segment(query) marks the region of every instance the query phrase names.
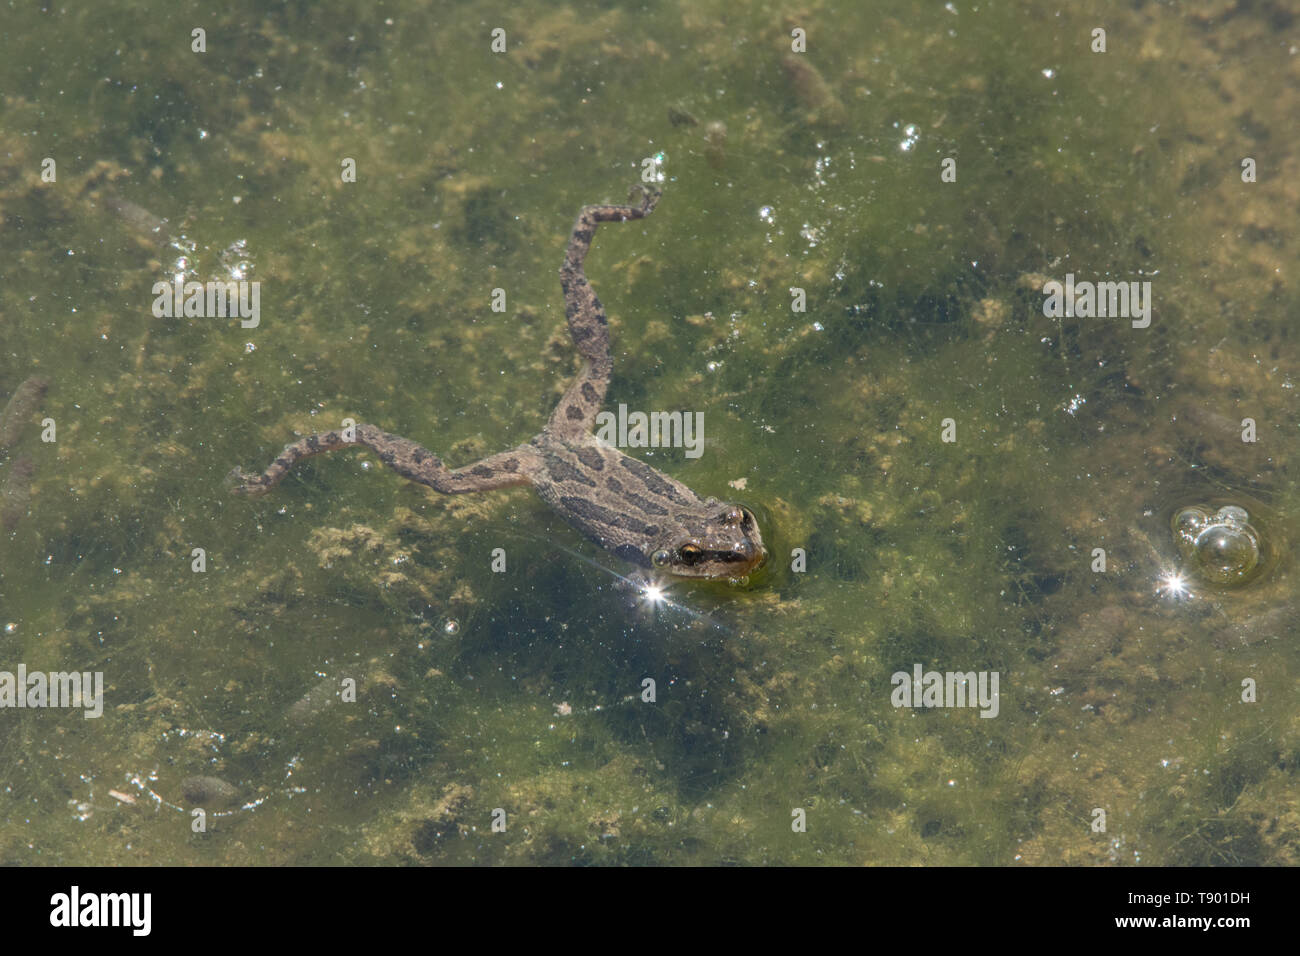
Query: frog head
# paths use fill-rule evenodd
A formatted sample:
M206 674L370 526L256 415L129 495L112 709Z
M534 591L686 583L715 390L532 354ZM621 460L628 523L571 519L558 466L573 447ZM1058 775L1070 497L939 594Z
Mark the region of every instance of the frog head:
M688 521L670 536L658 542L650 554L651 567L670 575L683 578L737 580L745 577L765 563L768 556L753 512L739 505L724 503L709 499L698 517Z

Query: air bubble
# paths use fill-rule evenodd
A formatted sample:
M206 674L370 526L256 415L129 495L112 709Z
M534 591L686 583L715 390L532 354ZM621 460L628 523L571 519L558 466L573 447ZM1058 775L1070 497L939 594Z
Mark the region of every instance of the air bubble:
M1172 520L1172 528L1180 554L1202 578L1212 583L1229 586L1245 583L1261 565L1262 550L1259 534L1250 522L1250 516L1244 508L1228 504L1214 512L1203 506L1188 506L1177 511Z

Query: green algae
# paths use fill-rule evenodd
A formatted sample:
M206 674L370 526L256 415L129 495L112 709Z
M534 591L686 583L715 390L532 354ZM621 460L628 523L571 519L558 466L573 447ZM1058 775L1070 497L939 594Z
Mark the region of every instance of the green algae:
M3 67L7 124L0 179L7 280L0 287L0 394L39 373L59 435L39 459L28 519L2 543L0 666L105 671L107 714L0 710L0 859L9 863L1294 864L1299 844L1294 564L1285 557L1246 596L1165 601L1154 590L1173 552L1158 518L1177 499L1241 493L1267 502L1281 553L1297 538L1294 234L1282 212L1297 156L1269 135L1295 113L1297 73L1261 16L1049 8L849 11L831 5L662 8L337 4L330 18L296 4L209 14L207 58L189 53L186 10L119 3L21 20L47 80L26 69L35 53L13 50ZM531 437L576 369L555 274L572 217L581 203L621 198L650 155L668 178L653 218L599 233L587 269L614 322L614 404L706 412L706 454L645 456L701 492L753 501L776 559L754 589L673 588L679 607L631 610L611 559L589 547L525 491L441 499L347 453L304 463L270 498L229 498L221 481L232 466L261 467L296 434L368 419L463 463ZM164 218L203 279L241 238L263 289L261 325L152 318L150 288L181 254L138 228ZM1149 330L1110 319L1045 319L1040 288L1067 273L1154 281L1158 304ZM896 709L889 677L916 665L1001 673L1001 711ZM214 817L201 837L178 809L185 779L227 780L254 807ZM357 702L318 707L322 683L351 677ZM1247 188L1236 171L1241 155L1265 156L1274 169ZM789 64L789 29L809 33L807 70ZM1255 447L1227 432L1247 414L1260 425ZM1088 53L1090 29L1107 26L1112 52ZM488 27L500 24L510 52L488 54ZM36 181L43 157L59 159L58 184ZM958 183L940 183L939 160L957 158ZM341 158L357 160L358 183L340 183ZM791 312L791 286L806 290L808 312ZM1259 703L1241 702L1243 678L1259 683Z

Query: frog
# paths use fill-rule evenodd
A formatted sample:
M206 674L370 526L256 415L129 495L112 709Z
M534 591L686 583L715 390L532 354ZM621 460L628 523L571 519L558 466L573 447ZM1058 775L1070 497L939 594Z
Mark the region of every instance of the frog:
M598 204L582 206L571 232L559 272L569 336L584 362L540 432L527 442L453 470L421 444L366 423L311 435L287 445L263 472L249 475L236 466L227 479L234 494L256 496L268 494L302 458L361 445L376 454L380 462L404 478L452 496L529 485L565 521L604 550L650 573L660 572L672 578L742 582L767 562L768 553L754 512L741 504L702 496L678 480L609 444L592 431L608 390L613 369L608 317L585 273L584 263L599 224L643 220L655 210L663 190L635 183L626 205Z

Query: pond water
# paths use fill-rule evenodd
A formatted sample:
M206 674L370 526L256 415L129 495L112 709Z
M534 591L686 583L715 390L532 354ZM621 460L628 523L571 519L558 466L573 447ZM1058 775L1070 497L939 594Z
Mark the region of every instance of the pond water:
M383 3L234 3L118 3L7 11L0 192L0 405L14 396L1 427L0 672L100 674L102 708L0 707L0 861L9 864L1300 864L1300 609L1294 552L1300 533L1295 116L1300 114L1300 34L1287 5L851 4ZM652 217L599 230L586 269L610 315L614 368L607 409L703 415L702 446L626 449L694 490L753 508L773 559L743 587L677 581L655 602L623 580L630 567L584 539L526 488L447 498L405 481L359 450L313 457L262 499L229 495L229 470L264 468L290 440L362 421L416 440L458 467L536 435L578 368L556 275L574 217L584 203L619 202L644 178L664 189ZM1185 508L1244 508L1262 556L1242 575L1204 569L1240 557L1223 541L1181 551L1172 519ZM176 280L257 283L243 318L174 313L166 287Z

